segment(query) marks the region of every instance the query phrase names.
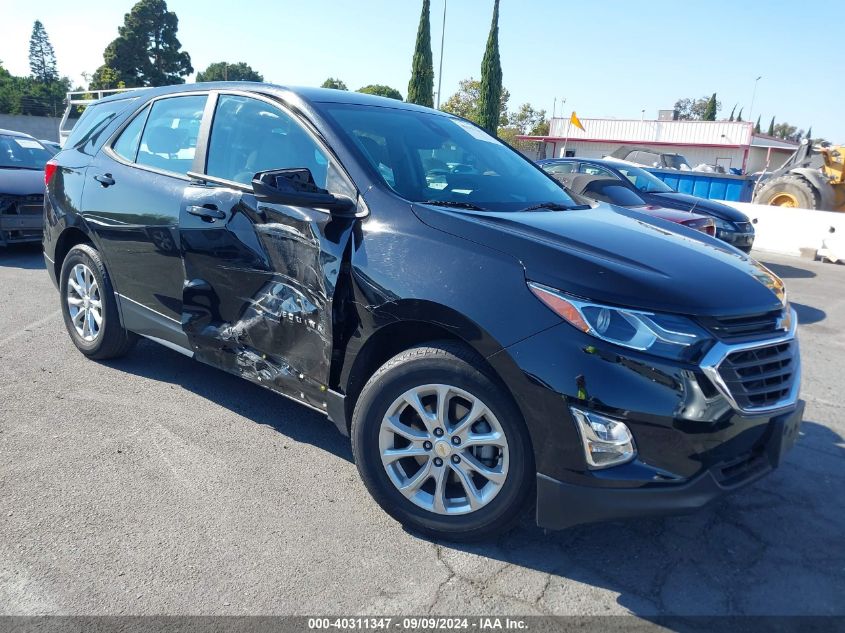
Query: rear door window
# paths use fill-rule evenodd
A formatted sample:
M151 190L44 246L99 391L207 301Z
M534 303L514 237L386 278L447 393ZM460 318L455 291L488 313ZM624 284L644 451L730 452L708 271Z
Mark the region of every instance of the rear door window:
M200 126L207 97L206 95L189 95L191 96L170 97L158 100L153 103L141 136L136 160L137 164L183 175L192 169Z

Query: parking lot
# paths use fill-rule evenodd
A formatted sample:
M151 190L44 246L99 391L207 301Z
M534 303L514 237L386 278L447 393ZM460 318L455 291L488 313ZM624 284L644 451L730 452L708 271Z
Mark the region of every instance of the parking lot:
M67 337L52 287L37 247L0 251L0 612L7 614L226 614L634 614L644 617L674 614L845 614L845 485L845 408L839 398L845 383L845 267L759 253L754 254L783 277L799 315L807 411L801 439L778 472L696 515L581 527L558 533L544 533L529 522L495 542L461 547L427 541L404 531L375 505L358 478L348 441L318 414L253 385L146 341L122 360L99 363L84 360Z

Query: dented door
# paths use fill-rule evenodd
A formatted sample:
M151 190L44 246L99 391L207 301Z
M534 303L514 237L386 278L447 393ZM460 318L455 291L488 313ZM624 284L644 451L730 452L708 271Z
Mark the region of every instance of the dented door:
M325 410L332 349L332 316L337 284L354 219L336 218L324 211L260 202L250 193L220 186L195 185L187 188L181 211L180 229L186 279L183 295L183 326L197 359L243 377L315 407Z

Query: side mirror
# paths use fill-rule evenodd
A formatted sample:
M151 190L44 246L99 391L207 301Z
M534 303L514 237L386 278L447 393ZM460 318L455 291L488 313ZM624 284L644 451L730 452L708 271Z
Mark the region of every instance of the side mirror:
M265 171L256 173L252 181L252 187L257 199L261 201L295 206L325 209L335 215L348 216L354 216L356 204L351 198L344 196L336 196L317 186L309 169L305 168L292 168Z

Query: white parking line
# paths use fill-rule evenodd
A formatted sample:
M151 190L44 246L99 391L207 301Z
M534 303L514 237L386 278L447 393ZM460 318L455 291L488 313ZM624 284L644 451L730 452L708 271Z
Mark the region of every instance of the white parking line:
M1 347L19 338L27 332L31 332L46 324L57 316L61 314L61 310L58 309L32 324L27 327L3 339L0 339L0 347Z

